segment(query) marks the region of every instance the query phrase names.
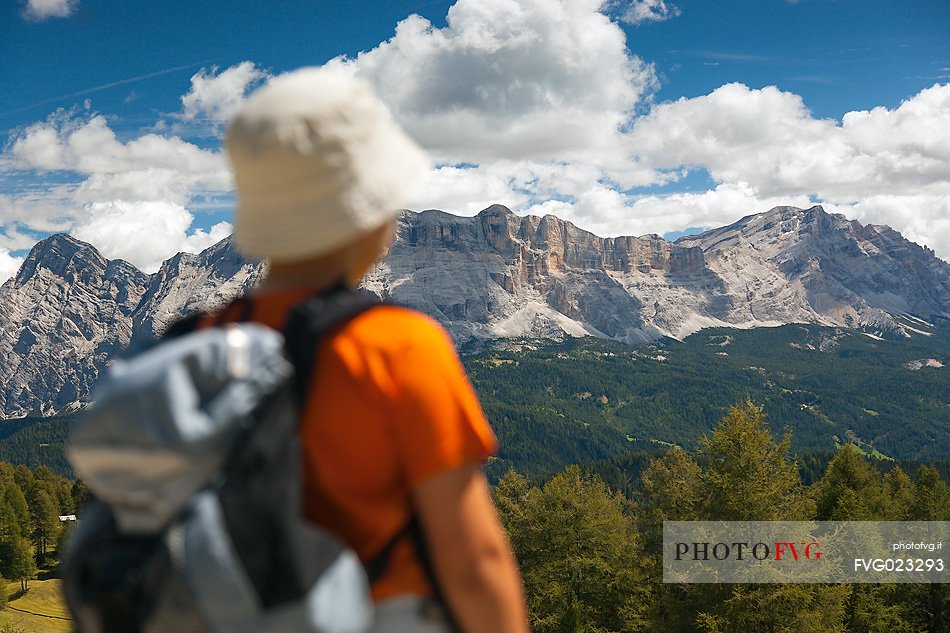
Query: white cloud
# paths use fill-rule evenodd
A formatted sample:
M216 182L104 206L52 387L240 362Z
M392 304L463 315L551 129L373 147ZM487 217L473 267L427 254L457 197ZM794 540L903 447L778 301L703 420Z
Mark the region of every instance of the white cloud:
M32 187L16 194L0 196L0 210L10 245L0 241L0 248L31 246L21 242L28 237L14 229L18 226L36 231L64 230L96 246L107 257L125 259L146 271L153 271L165 259L181 251L196 252L227 236L231 225L222 221L207 231L192 228L195 217L190 209L197 201L203 205L230 194L234 185L221 152L201 148L167 131L147 133L121 141L105 116L81 110L61 111L12 135L0 162L0 170L39 184L46 180L60 184ZM200 101L205 114L221 113L226 106L224 99ZM213 89L206 94L222 94Z
M73 13L79 4L79 0L28 0L23 10L23 16L29 20L40 21L55 17L60 18L67 17Z
M727 225L744 216L762 212L777 206L787 205L808 208L814 205L806 195L781 195L772 197L760 194L755 188L744 182L720 184L713 189L701 192L684 192L658 196L644 196L636 198L631 205L631 216L635 217L641 231L647 230L661 234L690 227L712 228Z
M2 284L17 273L24 260L22 257L13 257L6 248L0 248L0 284Z
M947 200L950 195L950 85L937 85L921 91L894 109L880 108L846 113L840 121L814 118L798 95L770 87L756 90L740 84L728 84L702 97L661 104L635 123L629 138L630 146L643 166L665 169L687 166L706 168L716 182L725 184L746 183L758 201L817 196L826 206L867 222L884 223L934 248L943 257L950 257L950 234L946 234ZM665 200L675 203L678 199L672 195Z
M503 204L512 208L521 208L526 201L525 195L514 191L512 179L509 175L485 168L466 168L454 166L444 166L436 169L423 188L410 203L411 207L417 209L437 209L460 215L473 215L492 204Z
M96 114L86 118L60 111L45 121L31 125L14 137L8 153L16 168L49 171L65 170L88 175L109 175L170 170L192 182L197 181L213 186L228 186L227 169L219 153L202 149L179 138L147 134L124 143L119 140L104 116Z
M642 161L653 167L666 168L690 165L706 167L718 182L748 181L765 193L815 193L821 196L857 202L872 195L945 183L950 169L950 84L925 89L893 110L882 108L845 114L841 124L829 119L814 119L799 96L770 86L757 91L740 84L728 84L705 96L658 105L650 114L636 122L629 140Z
M899 231L907 238L917 243L930 246L943 260L950 261L950 192L942 194L924 193L917 194L909 193L871 196L854 205L843 206L839 209L833 206L828 210L833 210L854 218L866 224L885 224Z
M437 28L416 14L398 23L394 37L353 59L336 58L330 65L343 66L372 82L410 133L439 158L448 162L505 159L535 160L577 158L581 156L614 158L619 148L619 127L628 121L637 103L655 84L653 68L629 52L622 29L599 11L603 0L459 0L449 9L446 28Z
M225 123L237 107L245 97L249 90L268 77L268 73L249 61L244 61L219 73L217 67L212 67L209 71L203 68L191 78L191 88L181 99L183 109L180 116L184 120L206 119L214 123Z
M229 235L232 227L227 223L216 224L209 233L201 230L188 232L195 218L188 210L178 204L156 201L132 202L117 201L93 203L87 206L84 213L70 232L73 236L92 244L106 257L124 259L146 272L155 272L162 262L172 254L183 251L196 253Z
M770 87L754 91L741 84L728 84L705 96L660 104L649 114L636 122L629 139L631 148L643 162L658 168L674 168L684 166L706 167L719 182L754 181L758 184L767 184L776 189L809 186L799 173L792 174L789 166L790 150L797 156L797 146L808 138L820 139L834 129L834 122L813 119L799 96ZM756 178L749 177L752 172L759 172ZM813 159L821 159L822 155L816 154Z
M8 196L0 194L0 217L2 221L0 228L0 248L5 248L12 251L30 248L37 240L22 229L27 229L37 232L49 233L67 231L72 222L64 219L62 213L70 198L68 193L57 187L50 187L42 191L25 193L18 196Z
M604 201L604 191L612 191L615 186L601 167L580 162L496 160L473 166L442 166L437 168L424 187L410 203L415 208L435 208L463 215L472 215L492 204L498 203L518 211L538 212L539 205L551 200L571 200L555 207L575 214L575 208L587 210L592 216L596 215L593 201L599 197ZM573 215L567 218L582 222L583 218ZM575 205L574 200L587 202ZM610 200L617 200L617 196L610 196Z
M15 217L11 217L8 221L7 216L4 212L8 209L13 208L4 203L8 199L0 195L0 217L4 218L7 224L0 229L0 251L7 252L31 247L35 241L29 236L19 232L19 228Z
M641 235L655 233L660 235L690 227L711 228L726 225L743 216L761 212L780 205L807 207L813 206L807 196L762 196L746 182L720 184L713 189L698 193L687 192L659 195L641 195L625 194L604 186L593 186L570 201L553 200L534 205L526 210L535 215L552 214L570 220L581 227L602 236Z
M637 121L625 139L631 156L626 172L580 161L534 161L496 160L465 168L448 166L440 168L417 200L422 205L470 215L496 201L519 211L542 215L550 212L601 235L661 233L697 226L711 228L780 205L810 207L817 198L827 209L867 223L888 224L908 238L934 248L939 256L950 260L950 86L937 86L921 91L894 109L881 108L845 114L841 122L814 118L799 96L770 87L757 90L733 83L704 96L661 104ZM636 185L675 180L689 169L706 168L717 185L708 191L647 195L637 194Z
M626 22L633 24L639 24L644 22L657 21L662 21L681 15L680 9L671 3L667 4L665 0L633 0L624 11L621 19Z

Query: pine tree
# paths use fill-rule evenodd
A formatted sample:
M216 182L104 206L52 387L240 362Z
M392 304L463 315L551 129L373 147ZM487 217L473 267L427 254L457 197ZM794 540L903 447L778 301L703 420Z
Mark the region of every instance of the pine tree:
M34 553L30 544L27 540L21 537L16 537L12 544L11 553L11 559L9 567L9 577L13 580L19 580L21 584L21 590L26 591L29 587L29 580L36 578L38 571L34 557Z
M910 505L909 512L912 520L931 521L950 521L950 486L940 478L936 468L932 465L921 467L918 471L913 490L913 500Z
M32 530L30 509L23 490L19 486L12 478L4 490L4 499L9 505L15 517L21 536L29 536Z
M796 462L788 457L790 437L787 433L780 442L775 442L765 423L765 416L760 406L748 402L733 406L709 436L701 438L695 462L687 453L675 449L649 467L643 474L644 490L657 519L690 520L808 520L814 515L814 504L801 479ZM651 616L653 630L698 631L713 633L760 631L796 633L820 633L842 631L850 586L801 585L713 585L661 585ZM655 533L661 526L655 525L647 529Z
M32 533L38 564L45 565L48 551L55 545L60 525L58 510L46 490L36 489L31 497L30 508L32 523Z
M845 444L829 463L824 475L815 486L816 510L818 520L856 521L881 519L884 511L880 473L850 444Z
M932 465L920 468L914 482L898 467L883 475L851 445L845 445L829 463L825 475L814 485L818 519L847 521L912 520L937 521L950 519L950 490ZM909 584L881 585L857 584L852 587L852 596L847 606L846 619L849 630L886 632L907 631L950 631L950 594L942 584Z
M896 521L909 520L914 499L914 485L910 478L900 467L896 467L884 475L882 482L882 513L878 520Z
M700 494L705 504L705 519L710 520L801 520L811 518L815 509L801 479L797 463L787 457L792 437L787 432L781 442L776 443L765 424L765 416L761 407L750 402L732 406L710 435L702 437L696 454L705 467L700 480Z
M685 521L699 519L701 493L698 486L702 472L695 460L682 448L674 447L661 458L653 461L641 476L644 494L651 500L651 507L659 514L658 521L667 520Z
M20 463L14 470L13 477L19 487L24 494L29 494L33 487L34 481L33 474L28 467Z
M542 488L529 486L527 480L511 471L502 478L495 490L496 503L520 565L527 592L533 630L538 633L613 632L641 630L644 624L642 612L648 600L639 570L639 545L630 503L620 495L611 492L599 478L583 475L578 467L572 466L554 477Z

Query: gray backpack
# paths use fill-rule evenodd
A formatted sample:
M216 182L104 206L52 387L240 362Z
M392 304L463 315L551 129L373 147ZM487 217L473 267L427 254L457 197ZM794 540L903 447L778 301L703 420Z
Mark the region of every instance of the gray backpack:
M63 562L64 590L78 633L357 633L367 630L373 621L368 576L379 576L400 531L366 567L343 542L303 518L299 461L298 412L310 378L314 351L323 332L375 304L364 297L342 290L306 300L293 311L283 334L254 323L234 323L174 336L143 353L114 363L97 389L89 412L75 425L69 441L69 458L94 495L70 540ZM178 332L194 329L194 319L177 328Z

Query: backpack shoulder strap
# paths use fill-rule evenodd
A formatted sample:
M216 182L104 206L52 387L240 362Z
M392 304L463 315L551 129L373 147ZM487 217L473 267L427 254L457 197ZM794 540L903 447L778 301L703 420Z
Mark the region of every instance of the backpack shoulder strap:
M199 312L186 317L175 322L164 331L159 340L173 339L195 331L199 323L209 315Z
M299 399L305 398L313 374L316 350L320 339L326 332L371 308L382 304L377 298L369 293L350 290L341 284L329 291L320 293L301 303L292 310L284 330L287 352L295 368L295 388ZM427 543L418 515L414 511L406 524L393 535L376 555L363 564L371 585L387 571L391 555L398 543L406 537L411 538L421 564L433 587L434 596L441 604L452 631L461 631L446 601L434 569Z
M351 319L365 311L382 303L371 293L354 291L341 285L330 290L318 293L295 307L290 314L283 332L286 343L286 351L295 369L294 380L296 393L301 402L305 397L313 375L316 350L321 338L331 329Z
M234 311L238 311L233 320L240 322L247 321L252 309L252 302L245 297L238 297L215 317L211 314L206 312L199 312L193 313L175 322L167 328L159 340L173 339L190 333L196 330L202 321L212 319L215 325L222 325Z

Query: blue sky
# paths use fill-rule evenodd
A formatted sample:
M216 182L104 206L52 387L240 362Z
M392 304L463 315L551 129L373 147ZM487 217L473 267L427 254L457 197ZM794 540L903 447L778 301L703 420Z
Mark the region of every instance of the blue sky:
M815 202L865 223L889 224L948 259L950 249L950 3L940 0L895 3L878 0L679 0L393 0L384 2L248 1L17 0L0 8L0 281L12 274L31 245L52 231L67 231L149 271L177 250L199 250L228 233L234 196L218 140L228 116L241 99L268 78L304 65L336 64L371 81L402 123L434 156L438 167L413 206L469 214L498 201L521 213L552 213L602 235L658 233L674 235L689 228L718 226L778 204L810 205Z

